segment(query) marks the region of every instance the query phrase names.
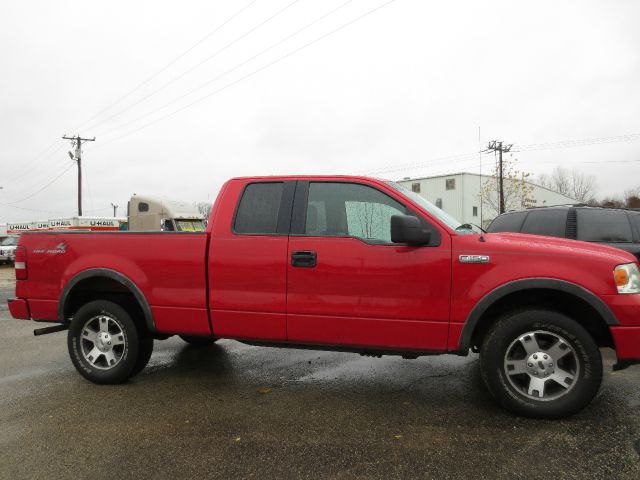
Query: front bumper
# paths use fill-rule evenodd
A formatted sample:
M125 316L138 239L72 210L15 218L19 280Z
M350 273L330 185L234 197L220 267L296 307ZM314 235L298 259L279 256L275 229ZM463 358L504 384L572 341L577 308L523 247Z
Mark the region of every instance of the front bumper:
M611 326L610 328L614 341L618 359L618 363L614 366L614 370L619 370L634 364L640 364L640 326L632 326L628 327L618 326Z
M18 298L8 299L8 304L9 310L13 318L18 319L22 319L29 320L31 317L28 303L26 299Z

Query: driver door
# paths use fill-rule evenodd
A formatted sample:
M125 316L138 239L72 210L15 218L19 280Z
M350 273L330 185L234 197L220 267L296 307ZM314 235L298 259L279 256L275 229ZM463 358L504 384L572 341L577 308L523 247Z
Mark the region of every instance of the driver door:
M448 234L432 225L426 226L434 232L430 245L418 247L390 243L390 220L392 215L415 214L391 194L360 182L298 182L288 252L287 281L287 339L291 342L436 351L445 350L447 341L451 274L451 248Z

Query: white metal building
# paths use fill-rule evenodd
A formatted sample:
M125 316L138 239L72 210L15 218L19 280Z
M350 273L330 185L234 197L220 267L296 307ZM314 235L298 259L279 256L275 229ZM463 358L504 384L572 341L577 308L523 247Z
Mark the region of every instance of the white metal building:
M447 175L410 179L406 178L398 182L422 196L463 223L472 223L486 227L498 213L485 202L481 204L480 194L482 185L490 178L496 181L495 177L483 176L473 173L460 172ZM578 201L549 189L527 181L531 189L530 193L522 204L518 205L517 209L523 209L533 207L580 203Z

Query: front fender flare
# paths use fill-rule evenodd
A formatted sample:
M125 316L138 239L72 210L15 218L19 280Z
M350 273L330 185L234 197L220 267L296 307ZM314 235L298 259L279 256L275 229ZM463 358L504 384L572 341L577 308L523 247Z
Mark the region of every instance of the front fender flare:
M608 325L619 325L619 322L607 305L596 295L583 287L567 281L550 278L531 278L513 281L498 287L485 295L474 307L466 319L458 344L458 353L465 355L472 346L471 343L474 331L482 315L496 302L508 295L519 291L537 289L543 289L559 291L570 294L584 301L597 311Z

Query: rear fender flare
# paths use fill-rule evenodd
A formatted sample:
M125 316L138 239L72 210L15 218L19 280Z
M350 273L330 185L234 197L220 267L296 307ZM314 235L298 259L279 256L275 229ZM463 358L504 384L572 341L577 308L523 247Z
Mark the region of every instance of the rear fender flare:
M103 268L95 268L82 271L74 276L65 286L62 291L58 305L58 318L61 323L69 323L64 315L65 309L70 295L77 284L82 281L91 278L102 277L117 281L127 288L138 302L143 312L146 326L150 332L155 333L156 331L153 315L150 307L144 295L138 286L130 279L121 273L114 270Z

